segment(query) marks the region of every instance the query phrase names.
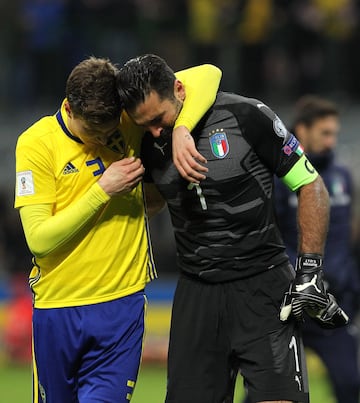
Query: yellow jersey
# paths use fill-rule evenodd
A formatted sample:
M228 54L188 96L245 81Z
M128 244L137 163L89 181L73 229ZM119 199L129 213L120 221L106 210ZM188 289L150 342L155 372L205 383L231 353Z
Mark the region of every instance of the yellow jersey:
M68 241L43 257L36 257L34 266L30 275L30 283L34 296L34 303L36 308L51 308L99 303L128 295L143 289L148 282L157 276L152 256L148 227L144 207L142 185L140 184L129 193L108 199L90 221L85 225ZM19 137L16 149L16 161L17 183L15 207L37 204L53 204L54 215L75 202L96 183L104 170L113 162L124 156L139 155L142 136L142 130L133 125L128 116L123 112L117 134L112 136L113 142L106 148L102 146L90 148L77 140L68 130L64 104L56 115L42 118L28 129Z

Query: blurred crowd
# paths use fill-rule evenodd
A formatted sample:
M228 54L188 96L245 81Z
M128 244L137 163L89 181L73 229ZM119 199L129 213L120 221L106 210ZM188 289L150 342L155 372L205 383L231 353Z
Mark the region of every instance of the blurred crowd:
M292 99L304 93L310 92L359 98L360 84L357 75L360 65L360 57L357 51L357 44L360 37L359 11L360 2L354 0L173 0L24 0L0 1L0 25L2 29L0 40L0 107L24 107L38 103L58 102L63 95L64 81L71 68L80 60L88 55L105 56L120 64L140 53L156 53L165 58L174 69L180 69L198 63L213 62L224 70L223 89L259 97L268 95L273 99Z

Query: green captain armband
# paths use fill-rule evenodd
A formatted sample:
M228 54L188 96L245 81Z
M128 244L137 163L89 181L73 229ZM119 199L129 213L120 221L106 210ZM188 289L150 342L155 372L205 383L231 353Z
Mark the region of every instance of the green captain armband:
M302 155L295 165L291 169L284 177L280 178L285 185L292 191L296 191L302 186L310 183L314 181L318 177L318 173L305 155Z

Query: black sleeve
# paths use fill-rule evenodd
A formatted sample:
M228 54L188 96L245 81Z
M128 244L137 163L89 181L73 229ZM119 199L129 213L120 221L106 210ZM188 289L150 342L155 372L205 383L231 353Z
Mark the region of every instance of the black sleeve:
M242 102L231 105L230 108L238 120L239 126L243 136L253 149L263 163L275 174L279 177L285 176L295 164L303 153L302 147L294 135L289 132L280 118L267 106L259 100L246 98L242 98Z

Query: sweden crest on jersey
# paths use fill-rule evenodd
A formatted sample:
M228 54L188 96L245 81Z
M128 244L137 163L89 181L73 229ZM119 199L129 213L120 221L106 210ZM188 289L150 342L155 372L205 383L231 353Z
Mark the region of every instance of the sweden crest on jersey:
M113 151L122 155L123 157L126 156L126 145L123 137L119 130L116 131L116 132L112 134L107 143L107 147L111 149Z
M223 158L228 154L229 150L229 145L226 133L220 130L221 131L215 131L211 133L209 139L211 147L212 152L216 158Z

